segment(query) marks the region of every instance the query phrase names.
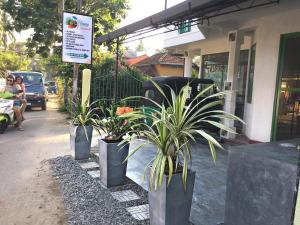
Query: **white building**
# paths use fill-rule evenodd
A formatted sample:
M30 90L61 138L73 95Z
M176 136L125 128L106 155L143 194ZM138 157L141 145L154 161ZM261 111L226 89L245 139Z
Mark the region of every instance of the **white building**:
M282 0L277 4L267 5L210 18L209 20L202 20L197 26L191 26L192 22L187 20L179 27L179 31L167 33L164 42L165 47L171 52L185 54L185 76L190 76L193 56L201 56L201 68L198 77L205 78L210 78L216 81L220 89L229 91L225 103L225 110L229 112L234 113L244 119L246 125L227 123L239 132L245 134L250 140L262 142L300 137L300 0Z

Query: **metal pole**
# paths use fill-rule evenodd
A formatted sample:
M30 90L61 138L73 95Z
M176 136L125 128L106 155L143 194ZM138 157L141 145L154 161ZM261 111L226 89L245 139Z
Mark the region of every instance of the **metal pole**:
M114 101L116 104L117 100L117 78L119 70L119 44L120 46L119 38L117 38L116 54L116 66L115 70L114 83Z
M76 108L76 104L78 100L77 98L78 86L78 76L79 64L75 63L74 62L73 71L73 80L72 97L72 112L75 112ZM82 0L78 0L77 5L77 12L80 13L81 11L82 4Z
M165 0L165 11L167 8L167 0Z

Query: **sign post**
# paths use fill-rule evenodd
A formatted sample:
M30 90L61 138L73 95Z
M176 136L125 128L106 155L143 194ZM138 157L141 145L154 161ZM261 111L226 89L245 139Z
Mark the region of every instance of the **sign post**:
M63 12L63 35L62 58L62 62L69 62L74 63L73 81L72 98L72 110L74 113L75 107L74 103L76 102L77 93L78 71L79 64L92 64L92 54L93 32L93 17L81 14L68 12ZM81 0L78 7L78 11L80 11Z

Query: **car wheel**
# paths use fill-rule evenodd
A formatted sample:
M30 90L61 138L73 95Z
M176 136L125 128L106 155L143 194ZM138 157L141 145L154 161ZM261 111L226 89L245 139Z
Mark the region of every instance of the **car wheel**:
M46 110L47 108L46 103L42 106L42 110Z

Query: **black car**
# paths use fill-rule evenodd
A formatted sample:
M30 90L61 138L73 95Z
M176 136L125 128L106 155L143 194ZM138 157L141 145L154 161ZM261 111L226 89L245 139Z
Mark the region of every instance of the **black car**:
M31 109L33 107L41 107L42 110L46 110L47 92L44 85L43 78L43 74L38 72L25 72L21 71L23 72L12 72L10 73L16 77L19 76L23 77L23 80L26 87L26 92L27 108Z

